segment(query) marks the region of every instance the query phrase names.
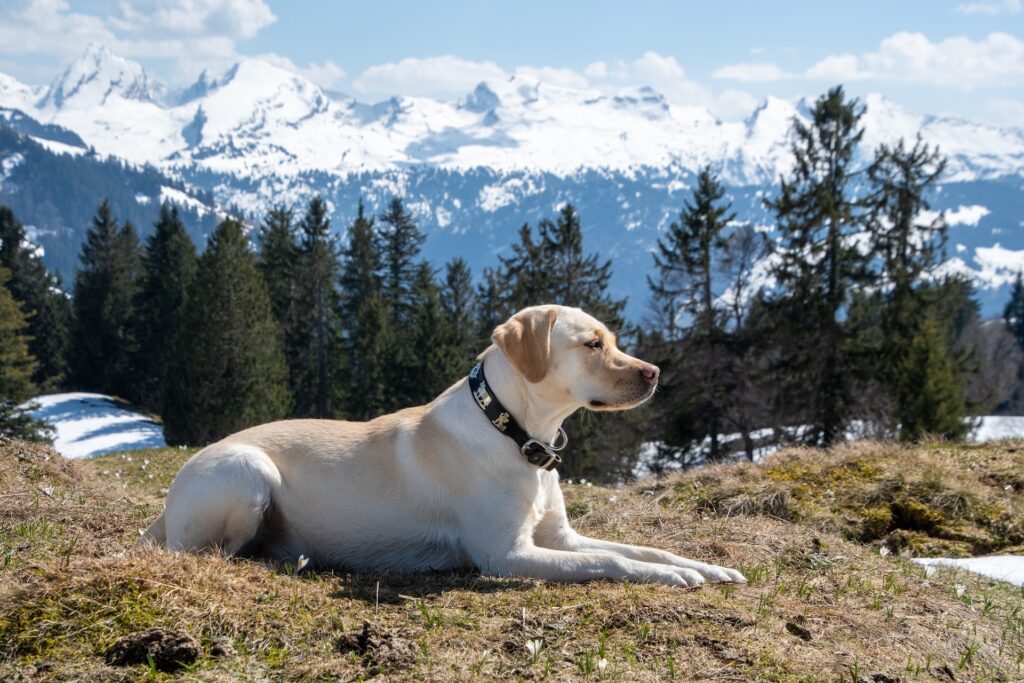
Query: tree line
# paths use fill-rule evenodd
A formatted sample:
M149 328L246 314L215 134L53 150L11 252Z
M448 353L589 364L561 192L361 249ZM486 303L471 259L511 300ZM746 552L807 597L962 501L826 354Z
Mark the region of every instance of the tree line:
M36 392L70 387L117 395L161 416L169 443L202 445L250 425L287 417L366 419L432 399L466 372L498 324L521 307L548 302L582 307L613 327L633 352L663 367L659 396L644 409L621 415L579 413L567 426L571 439L562 474L612 480L629 478L645 442L650 466L661 467L743 453L752 459L765 444L792 441L827 446L854 434L913 440L929 434L959 439L970 426L965 415L995 401L970 385L989 360L978 352L979 313L969 281L940 273L947 226L928 204L946 163L937 150L918 140L879 147L868 162L860 161L863 107L837 87L818 99L807 124L794 120L792 169L768 203L777 239L737 217L714 170L702 168L691 196L655 248L649 316L636 326L623 321L624 301L607 292L613 263L585 250L580 215L570 203L533 226L524 223L500 263L474 276L467 261L455 257L438 270L420 256L425 236L400 198L394 198L375 216L360 202L342 240L331 228L327 201L315 196L300 214L286 205L272 208L255 227L230 216L221 220L199 256L174 206L164 205L145 245L130 222L119 223L106 201L99 206L83 244L70 299L28 244L24 229L10 211L0 207L0 335L6 339L0 358L0 431L26 433L38 429L18 406ZM1024 341L1024 284L1019 283L1006 315L1009 327Z

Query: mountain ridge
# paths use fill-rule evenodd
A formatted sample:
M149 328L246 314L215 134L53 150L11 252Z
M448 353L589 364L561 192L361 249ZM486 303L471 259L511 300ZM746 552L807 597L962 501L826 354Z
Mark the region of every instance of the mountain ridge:
M438 263L459 254L480 266L493 265L523 223L549 216L567 201L576 204L583 217L588 249L615 258L613 288L630 299L629 316L641 318L647 293L643 275L651 269L650 251L687 198L697 168L708 162L721 174L739 216L769 230L773 220L762 203L791 164L790 133L793 117L806 117L813 102L768 97L742 121L722 121L703 108L672 103L652 87L640 86L609 93L560 87L524 75L482 82L460 98L450 100L397 96L373 104L325 91L301 76L259 59L245 58L221 74L202 73L193 84L177 90L161 85L140 66L95 46L45 87L32 87L0 74L0 108L22 111L21 130L65 131L98 158L113 158L139 169L153 169L223 207L233 207L255 220L275 203L299 207L317 193L327 199L337 233L343 232L360 198L375 212L394 195L401 195L429 237L424 254ZM1024 233L1020 208L1024 201L1024 129L991 126L946 116L916 114L879 95L867 95L861 164L878 144L917 136L940 147L950 160L948 170L934 198L933 209L956 213L964 207L984 210L976 222L951 224L949 268L970 275L982 289L983 311L998 313L1010 273L1024 265ZM10 167L7 196L20 181L22 206L28 206L41 231L66 236L45 246L67 278L80 235L79 211L34 211L20 148L0 149L0 163ZM149 181L130 180L148 201L166 196ZM55 155L80 151L37 136L33 139ZM210 220L192 226L200 240ZM136 216L138 207L126 204L123 211ZM51 191L37 186L35 196Z

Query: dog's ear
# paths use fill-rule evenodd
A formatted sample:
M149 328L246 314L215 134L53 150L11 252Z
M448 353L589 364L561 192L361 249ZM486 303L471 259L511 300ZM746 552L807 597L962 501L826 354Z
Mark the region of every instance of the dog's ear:
M534 383L541 381L547 373L551 354L550 345L551 331L557 317L557 311L553 308L542 309L535 308L521 311L495 329L491 339L511 363L529 382Z

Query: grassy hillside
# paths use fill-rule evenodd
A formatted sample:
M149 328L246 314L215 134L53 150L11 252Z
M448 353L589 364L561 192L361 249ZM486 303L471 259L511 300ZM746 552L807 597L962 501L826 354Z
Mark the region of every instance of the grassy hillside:
M714 586L692 591L608 582L564 586L526 579L498 579L469 574L374 576L301 572L252 562L129 549L139 532L159 511L166 486L190 452L174 449L110 455L87 462L66 462L45 448L0 439L0 680L312 680L691 680L848 681L1013 680L1024 676L1024 591L951 569L930 573L906 560L906 554L969 553L1010 550L1022 543L1024 470L1016 444L965 447L936 444L913 448L861 444L824 452L792 449L765 464L718 466L620 490L574 485L566 487L571 517L582 531L606 538L655 545L692 557L742 568L751 582L742 586ZM157 662L115 667L104 656L121 637L152 627L182 631L195 639L197 661L174 674L157 670Z

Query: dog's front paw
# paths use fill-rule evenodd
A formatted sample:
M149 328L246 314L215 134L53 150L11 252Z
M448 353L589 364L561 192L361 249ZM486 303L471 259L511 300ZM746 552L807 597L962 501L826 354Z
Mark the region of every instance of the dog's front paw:
M747 583L746 579L739 571L721 566L706 564L694 569L707 581L719 583Z

